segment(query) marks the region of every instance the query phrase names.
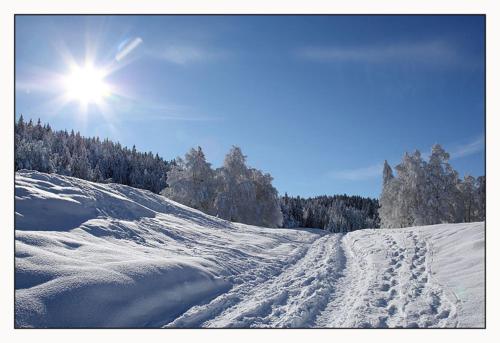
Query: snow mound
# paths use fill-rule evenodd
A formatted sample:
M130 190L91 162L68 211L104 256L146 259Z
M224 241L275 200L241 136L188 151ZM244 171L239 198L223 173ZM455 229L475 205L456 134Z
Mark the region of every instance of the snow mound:
M194 305L205 303L234 286L249 280L261 280L279 271L322 233L314 230L307 231L271 229L236 224L209 216L150 192L116 184L97 184L74 178L31 171L16 172L15 198L16 216L15 298L16 327L141 327L166 325Z

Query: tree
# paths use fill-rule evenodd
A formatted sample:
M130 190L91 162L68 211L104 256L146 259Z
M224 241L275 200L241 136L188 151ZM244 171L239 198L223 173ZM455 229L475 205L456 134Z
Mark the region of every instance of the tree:
M463 180L459 182L458 187L461 196L459 201L457 201L457 212L462 214L458 219L464 222L469 222L473 221L474 213L477 207L476 188L476 181L474 177L469 175L466 175Z
M214 172L211 168L210 163L207 162L200 146L196 149L191 149L185 156L184 160L179 159L174 167L167 173L168 187L161 193L173 200L194 208L198 209L206 213L214 214L215 184Z
M393 175L389 165L385 162L383 174L383 185L380 200L380 216L383 227L399 227L480 220L484 220L484 187L479 187L480 182L485 185L484 177L479 177L477 181L471 176L466 176L463 181L459 179L457 171L453 169L449 162L450 155L439 145L433 145L428 162L424 161L418 151L413 154L405 154L401 163L396 167L397 177Z
M486 218L486 180L485 176L479 176L476 181L477 188L476 190L477 210L477 214L474 220L479 221L484 221Z
M87 180L91 179L92 172L90 164L88 160L88 155L86 147L84 142L81 136L77 133L76 138L76 143L74 152L71 159L70 166L72 176L83 179Z
M239 147L233 146L225 157L223 167L217 170L217 195L215 201L216 212L219 217L233 221L257 225L257 221L253 214L256 210L254 209L256 196L254 186L250 179L250 172L246 164L246 158Z
M379 203L376 199L364 198L357 196L338 195L330 196L320 196L312 198L291 198L286 194L280 199L283 211L283 227L305 227L318 228L333 232L347 232L367 228L375 228L379 227L379 222L378 211Z
M394 178L393 172L392 169L387 161L387 160L384 161L383 172L383 184L384 186L390 183Z
M389 228L398 227L397 219L395 214L395 210L397 198L399 191L399 180L394 178L392 169L387 161L384 161L383 176L383 184L382 193L380 197L380 206L379 213L381 220L381 225L384 227Z
M264 174L259 170L255 169L251 169L251 179L254 184L255 192L256 213L254 214L256 219L260 219L259 225L269 227L281 227L283 223L283 216L280 207L277 189L272 186L272 181L273 179L269 173Z
M423 160L420 153L417 149L413 154L405 154L402 163L396 167L400 181L396 205L400 205L399 211L400 227L415 225L426 225L428 218L426 204L426 200L427 196L425 186L426 181L425 174L426 163Z
M455 210L454 204L459 197L457 186L458 184L458 173L453 169L449 163L449 155L439 144L435 144L432 148L428 163L426 169L426 202L428 206L427 217L428 217L427 224L431 224L447 222L454 222L459 215Z
M259 170L247 167L246 162L246 157L238 146L233 146L225 157L223 166L216 171L216 176L217 190L214 205L217 216L229 220L248 224L272 227L278 227L282 225L283 219L280 207L277 191L272 185L272 178L270 174L264 174Z
M476 179L472 176L466 175L463 180L459 182L458 188L460 195L460 202L457 203L462 214L458 219L461 221L468 222L481 221L485 220L485 177L481 176Z
M383 227L395 228L413 225L425 225L426 218L425 189L425 163L422 159L420 152L418 150L411 154L405 153L402 162L396 166L398 177L394 178L392 170L386 161L384 164L383 179L383 187L380 199L380 215Z

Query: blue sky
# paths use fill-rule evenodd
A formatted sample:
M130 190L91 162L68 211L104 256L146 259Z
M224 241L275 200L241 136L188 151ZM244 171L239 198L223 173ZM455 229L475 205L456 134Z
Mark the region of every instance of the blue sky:
M461 174L484 175L484 18L478 16L35 16L16 16L16 114L50 123L54 129L75 129L87 136L107 137L130 147L135 144L138 150L157 152L166 159L182 156L191 146L202 146L210 162L218 168L231 145L239 145L248 157L248 164L270 173L279 192L305 196L343 193L377 197L381 187L381 165L386 158L394 166L405 151L420 150L427 153L433 144L440 143L452 154L452 164ZM84 106L78 96L68 97L67 80L72 63L78 66L88 63L104 73L102 79L108 87L105 95Z

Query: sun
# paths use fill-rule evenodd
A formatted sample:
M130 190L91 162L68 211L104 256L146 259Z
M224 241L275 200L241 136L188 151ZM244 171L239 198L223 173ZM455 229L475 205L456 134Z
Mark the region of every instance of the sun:
M83 66L75 65L71 66L69 73L64 78L64 85L67 98L71 101L79 101L81 105L86 106L93 104L101 104L107 96L111 94L110 86L106 83L105 79L106 73L102 70L96 67L92 63L88 63Z

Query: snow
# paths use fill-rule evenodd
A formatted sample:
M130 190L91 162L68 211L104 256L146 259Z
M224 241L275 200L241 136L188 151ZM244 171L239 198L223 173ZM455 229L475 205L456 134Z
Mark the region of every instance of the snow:
M17 327L453 327L484 327L484 223L452 224L395 229L362 230L346 234L330 234L314 229L272 229L233 223L207 215L150 192L116 184L98 184L74 178L29 171L16 172L16 248L15 321Z
M345 280L339 284L340 295L322 323L326 326L369 327L483 327L485 311L484 302L484 223L472 223L470 224L447 224L386 230L362 230L347 234L343 242L347 257Z

